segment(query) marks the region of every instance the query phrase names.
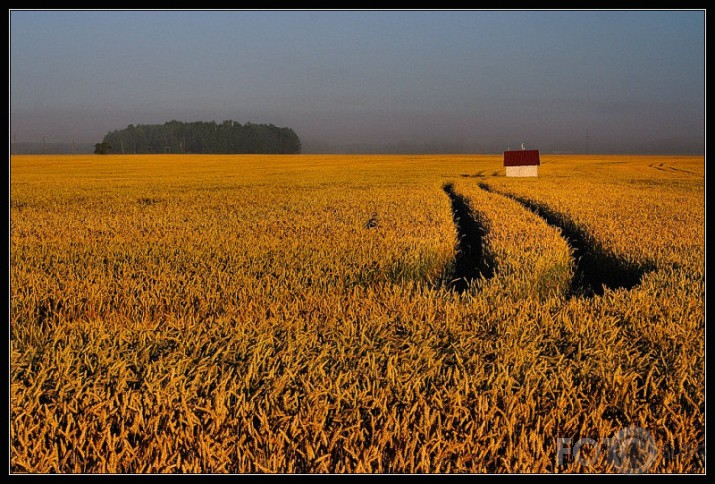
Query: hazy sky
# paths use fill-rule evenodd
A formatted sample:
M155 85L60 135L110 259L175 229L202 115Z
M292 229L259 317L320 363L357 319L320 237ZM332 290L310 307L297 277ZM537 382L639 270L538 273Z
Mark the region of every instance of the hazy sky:
M497 152L521 144L546 151L584 152L588 129L590 152L703 152L705 113L705 11L678 11L12 11L10 15L10 71L11 133L18 141L99 142L108 131L136 124L205 120L268 123L294 128L307 150L386 149L386 144L405 149L459 147L478 151Z

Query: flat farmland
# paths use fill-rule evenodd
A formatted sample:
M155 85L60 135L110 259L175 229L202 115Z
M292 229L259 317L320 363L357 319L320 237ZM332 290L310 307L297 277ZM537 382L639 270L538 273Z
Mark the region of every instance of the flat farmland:
M10 466L12 472L161 473L429 473L676 472L699 473L705 470L705 181L703 156L543 155L538 178L505 178L501 155L14 155L10 167ZM636 429L652 448L632 461L598 444Z

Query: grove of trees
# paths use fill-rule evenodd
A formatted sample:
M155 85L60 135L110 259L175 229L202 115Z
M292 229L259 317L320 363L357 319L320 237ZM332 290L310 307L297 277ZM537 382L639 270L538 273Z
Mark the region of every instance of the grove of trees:
M291 128L279 127L273 125L247 123L243 124L230 120L221 123L211 122L182 122L174 120L160 125L130 125L124 129L112 131L105 136L102 142L110 146L113 153L135 153L139 154L156 153L194 153L247 154L251 153L280 154L293 154L301 152L302 146L300 139Z

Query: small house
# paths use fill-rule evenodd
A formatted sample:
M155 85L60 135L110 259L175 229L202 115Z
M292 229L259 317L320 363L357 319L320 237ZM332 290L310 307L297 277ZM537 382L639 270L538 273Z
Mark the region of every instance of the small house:
M539 150L513 150L513 151L504 151L504 166L506 169L506 177L521 177L538 176L538 167L540 164Z

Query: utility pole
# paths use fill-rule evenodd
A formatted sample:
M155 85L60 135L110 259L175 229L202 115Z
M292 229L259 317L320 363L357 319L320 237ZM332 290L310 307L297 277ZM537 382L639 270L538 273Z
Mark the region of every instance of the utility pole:
M11 154L16 154L16 135L13 135L13 145L11 150Z
M586 130L586 154L589 154L589 136L588 127Z
M75 140L72 140L72 154L76 154L76 147Z
M47 153L46 152L46 147L45 136L43 136L43 154Z

